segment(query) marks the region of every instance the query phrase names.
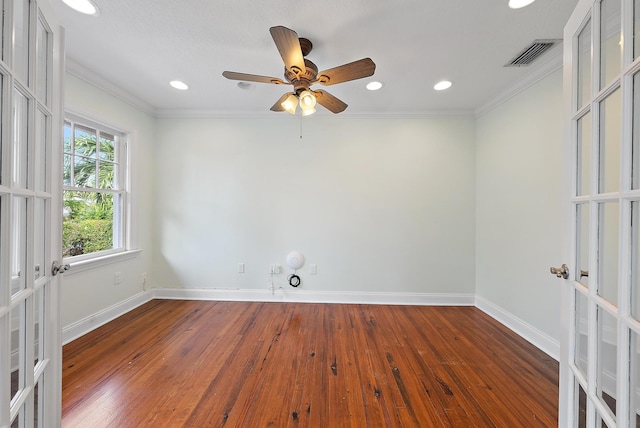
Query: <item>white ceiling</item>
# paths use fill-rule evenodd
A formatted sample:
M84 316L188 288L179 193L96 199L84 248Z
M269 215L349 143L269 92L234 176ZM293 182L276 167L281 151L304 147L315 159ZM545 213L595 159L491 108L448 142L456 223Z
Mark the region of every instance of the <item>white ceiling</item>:
M243 90L221 74L225 70L283 78L283 63L269 32L270 26L283 25L311 40L314 46L308 58L323 70L366 57L373 59L377 66L374 77L322 88L350 105L343 115L421 115L445 112L452 114L472 114L495 99L497 95L521 81L554 52L549 51L529 67L504 68L505 64L536 39L561 39L564 25L578 0L538 0L526 8L515 10L507 8L507 0L326 0L322 1L252 0L94 0L102 12L96 17L83 15L68 8L59 0L51 1L66 32L67 68L77 74L87 76L106 87L114 86L153 114L185 113L286 115L268 110L289 87L257 83L252 90ZM432 86L443 78L454 81L454 87L442 92L433 91ZM190 91L177 91L167 83L175 78L189 83ZM369 80L381 80L385 86L375 93L363 87ZM319 114L332 114L319 107Z

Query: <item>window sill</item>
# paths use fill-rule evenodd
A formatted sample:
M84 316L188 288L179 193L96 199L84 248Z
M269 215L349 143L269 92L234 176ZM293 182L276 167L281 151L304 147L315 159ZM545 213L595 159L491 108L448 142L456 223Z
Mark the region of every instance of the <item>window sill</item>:
M71 276L75 274L94 269L110 264L116 263L135 258L142 250L131 250L94 258L70 263L71 268L63 274L66 277Z

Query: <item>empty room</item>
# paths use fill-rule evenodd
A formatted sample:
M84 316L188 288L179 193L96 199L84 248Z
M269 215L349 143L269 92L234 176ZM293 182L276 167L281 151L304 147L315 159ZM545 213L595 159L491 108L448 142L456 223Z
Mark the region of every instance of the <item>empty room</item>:
M554 0L436 1L274 2L6 0L2 3L0 202L0 373L0 427L184 427L222 426L483 427L631 427L640 424L640 120L640 0Z

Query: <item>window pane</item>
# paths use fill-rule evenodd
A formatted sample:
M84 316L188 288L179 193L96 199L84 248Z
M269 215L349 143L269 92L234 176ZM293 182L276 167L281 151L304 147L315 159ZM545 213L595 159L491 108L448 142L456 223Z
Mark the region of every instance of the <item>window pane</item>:
M618 285L618 267L619 235L619 205L617 201L599 204L599 270L598 295L604 298L612 304L617 305Z
M580 292L576 290L575 293L576 298L575 337L575 349L574 362L581 374L586 378L587 374L588 330L588 298Z
M47 201L42 198L38 198L35 200L34 231L34 279L37 280L45 275L46 246L47 241L46 226L46 205Z
M634 331L630 330L630 371L630 382L629 386L630 398L630 406L629 406L631 417L631 422L630 426L640 426L640 394L637 392L640 391L640 337Z
M63 248L63 257L68 257L113 249L113 227L114 199L112 194L95 192L84 192L64 191Z
M600 193L616 192L620 190L620 153L621 131L621 101L620 90L618 89L606 98L600 105L600 162L599 189Z
M640 57L640 0L634 0L634 55L634 59Z
M577 58L578 62L577 67L578 74L577 79L578 96L577 107L580 108L591 99L591 20L588 21L578 37L578 54Z
M71 153L72 151L72 139L71 132L72 132L70 123L65 121L64 126L64 133L63 137L64 151L66 153Z
M576 245L577 267L576 278L579 282L588 287L590 283L589 272L589 250L590 246L589 235L589 221L590 217L589 206L588 204L578 204L576 207L577 213L576 211L577 231L576 236L577 240Z
M636 189L640 188L640 110L640 72L634 75L633 80L633 103L632 107L633 111L632 134L632 182L632 188Z
M46 327L45 322L45 304L44 306L45 298L45 288L41 287L34 295L35 310L34 319L35 323L34 328L34 368L36 367L38 362L44 360L44 346L43 341L45 336L44 332Z
M38 108L36 115L36 125L35 129L36 139L36 163L35 167L36 181L36 190L41 191L48 191L48 181L49 164L47 163L48 147L47 141L48 133L48 116Z
M597 391L598 396L605 405L611 410L614 415L616 414L617 363L617 322L616 318L603 309L598 307L598 356Z
M622 51L621 36L621 0L601 0L601 75L600 88L603 88L617 77L621 70L621 55Z
M95 159L88 158L80 156L74 156L73 161L74 165L73 166L74 181L73 185L76 187L83 187L96 188L96 163Z
M14 89L14 112L13 159L13 185L26 188L27 184L29 155L28 150L28 131L29 127L28 116L28 99L19 91Z
M578 166L577 191L577 195L585 195L590 193L590 173L591 151L591 127L592 125L591 114L590 112L578 120L577 125L578 138L577 157Z
M99 146L100 153L100 159L114 161L115 159L115 137L106 133L100 133L100 148Z
M113 189L115 188L114 184L114 180L115 164L108 162L100 162L99 167L99 181L100 179L99 187L103 189Z
M578 399L578 405L575 410L577 414L575 416L576 426L580 428L586 428L587 412L587 399L586 394L584 390L577 380L575 382L575 393Z
M28 63L29 57L28 53L29 41L29 0L14 0L14 32L13 36L14 48L14 74L28 85Z
M634 201L631 206L631 245L632 243L631 252L631 315L638 320L640 320L640 202Z
M25 353L24 344L21 342L25 336L23 319L25 316L25 309L26 301L22 301L11 310L11 330L10 334L11 350L13 355L11 367L10 397L13 398L19 391L24 389L25 385L25 374L24 370L25 358Z
M36 97L44 104L49 105L48 92L47 70L48 68L48 48L49 34L45 26L40 17L39 17L37 26L36 47Z
M97 138L95 130L78 125L76 125L75 128L74 138L75 154L80 155L87 157L96 158L96 144Z
M13 295L26 288L26 282L27 236L27 199L23 197L13 197L14 222L12 233L13 248L16 250L12 252L11 273L11 294Z

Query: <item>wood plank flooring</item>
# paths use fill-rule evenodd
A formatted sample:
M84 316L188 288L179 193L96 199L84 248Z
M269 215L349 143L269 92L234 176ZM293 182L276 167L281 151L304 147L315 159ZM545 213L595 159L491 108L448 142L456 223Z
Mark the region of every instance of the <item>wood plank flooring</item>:
M63 350L63 427L326 427L557 427L558 363L474 307L439 307L154 300L66 345Z

